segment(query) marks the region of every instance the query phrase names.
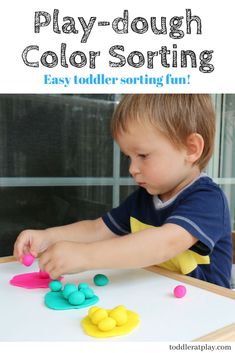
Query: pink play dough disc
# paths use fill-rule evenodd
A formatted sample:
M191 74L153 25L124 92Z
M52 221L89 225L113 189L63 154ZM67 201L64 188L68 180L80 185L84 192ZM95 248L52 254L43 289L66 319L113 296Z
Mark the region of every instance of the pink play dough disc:
M42 278L47 279L45 278L50 278L48 273L41 270L39 270L39 277Z
M27 273L14 276L10 281L10 283L11 285L25 288L29 289L44 288L48 288L51 281L51 279L49 276L45 278L46 277L41 276L40 272L33 272L31 273ZM60 280L64 277L61 277L57 280Z

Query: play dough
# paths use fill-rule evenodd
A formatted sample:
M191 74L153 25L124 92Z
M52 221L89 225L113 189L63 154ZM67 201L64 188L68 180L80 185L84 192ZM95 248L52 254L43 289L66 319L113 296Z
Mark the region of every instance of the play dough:
M85 289L89 288L89 285L87 283L83 282L82 282L78 285L78 289Z
M67 285L66 283L62 292L63 295L65 299L68 299L69 295L74 292L77 291L77 286L74 284L72 284L68 283Z
M94 280L95 285L99 286L103 286L107 285L109 281L108 277L103 274L98 274L96 275L95 275L93 280Z
M99 338L111 337L128 334L139 324L139 318L138 314L132 311L128 310L122 305L120 305L111 310L106 310L102 308L95 306L89 309L88 314L82 321L82 326L87 335Z
M47 288L48 288L50 281L51 283L51 279L48 275L46 278L41 276L40 272L32 272L30 273L26 273L14 276L10 281L10 284L14 286L22 287L28 289ZM61 277L57 280L60 280L64 277Z
M41 270L39 272L39 276L42 278L49 278L49 274L48 273Z
M179 285L175 287L174 290L174 296L177 298L181 298L185 296L186 292L186 287L182 285Z
M77 290L77 291L70 294L68 298L68 302L73 305L79 305L85 302L85 297L84 293L81 293L83 292Z
M30 254L26 254L26 256L25 254L22 260L22 262L26 267L27 265L27 267L32 265L35 259L35 257Z
M125 324L128 320L127 312L126 311L122 306L119 306L115 308L109 313L109 316L115 320L117 326L121 326Z
M84 286L80 289L74 284L67 283L62 290L57 291L57 286L54 287L50 282L49 287L51 288L51 292L48 292L45 296L45 304L48 308L56 310L60 310L77 309L87 307L95 304L99 299L89 287L88 285ZM88 291L86 296L85 290ZM90 291L87 290L90 289Z
M60 291L62 288L62 284L61 282L57 280L54 280L49 283L49 288L53 291Z

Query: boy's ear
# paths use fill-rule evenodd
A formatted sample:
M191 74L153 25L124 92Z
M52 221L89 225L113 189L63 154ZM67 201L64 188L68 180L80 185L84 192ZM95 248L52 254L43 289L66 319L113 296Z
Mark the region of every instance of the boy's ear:
M204 148L204 140L202 136L200 134L196 133L193 133L189 135L186 141L187 151L187 155L186 157L187 161L193 164L194 163L200 158Z

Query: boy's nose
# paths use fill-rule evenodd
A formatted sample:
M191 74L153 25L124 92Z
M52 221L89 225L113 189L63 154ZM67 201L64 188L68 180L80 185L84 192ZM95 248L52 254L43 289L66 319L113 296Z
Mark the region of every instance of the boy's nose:
M139 173L139 169L137 165L136 164L136 163L131 162L129 168L129 172L132 176L133 177L137 174Z

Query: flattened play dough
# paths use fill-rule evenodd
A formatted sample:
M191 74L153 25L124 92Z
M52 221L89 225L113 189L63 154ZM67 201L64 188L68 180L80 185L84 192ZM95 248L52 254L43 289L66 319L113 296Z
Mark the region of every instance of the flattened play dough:
M31 273L26 273L14 276L10 281L10 284L14 286L22 287L28 289L44 288L48 288L50 281L51 283L51 278L49 277L45 278L40 275L40 272L33 272ZM58 279L60 280L63 278L61 277Z
M116 326L113 325L115 320L111 317L109 315L113 310L106 309L108 316L104 318L97 322L97 320L92 320L97 312L97 310L103 310L105 309L95 308L94 306L94 311L92 307L89 312L92 313L84 318L81 323L84 330L87 335L98 338L104 338L118 336L127 334L131 332L135 328L139 325L140 320L138 314L132 311L126 309L127 319L126 323L122 325L118 325L116 321ZM95 325L92 321L96 322Z
M49 278L49 274L47 272L40 270L39 269L39 274L41 278Z
M62 291L58 291L60 292L48 292L45 296L45 300L44 298L45 304L49 309L59 310L78 309L86 307L93 305L98 302L99 298L95 295L91 298L85 299L83 303L78 305L74 305L70 304L68 300L63 295Z

